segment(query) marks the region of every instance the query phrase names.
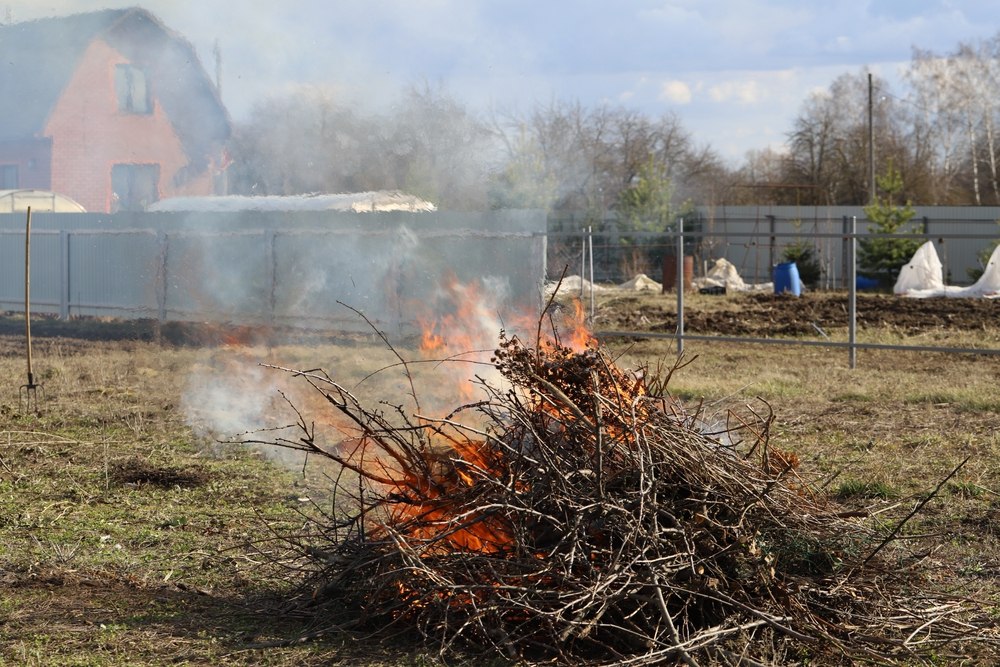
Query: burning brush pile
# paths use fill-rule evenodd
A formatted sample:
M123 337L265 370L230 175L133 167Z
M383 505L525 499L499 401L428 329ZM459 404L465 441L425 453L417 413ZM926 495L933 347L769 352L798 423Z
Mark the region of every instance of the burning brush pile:
M768 448L767 417L736 421L713 434L655 387L664 379L622 369L596 344L573 350L555 341L531 344L503 333L491 363L504 382L478 381L482 397L438 419L391 406L367 409L350 391L322 372L298 372L338 416L343 440L333 445L321 444L310 422L301 418L299 438L271 441L336 463L336 513L318 521L306 552L312 556L311 604L335 614L338 626L416 633L442 651L480 652L513 659L571 664L755 664L807 659L820 665L915 656L932 650L947 656L946 645L969 632L962 607L921 595L905 599L885 591L902 589L885 563L894 543L839 507L818 499L796 473L797 457Z

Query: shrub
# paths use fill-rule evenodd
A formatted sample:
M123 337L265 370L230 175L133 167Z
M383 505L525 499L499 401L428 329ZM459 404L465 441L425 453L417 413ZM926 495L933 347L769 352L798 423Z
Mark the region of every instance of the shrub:
M814 289L819 284L822 273L822 269L818 260L815 256L815 248L811 243L804 241L797 241L783 248L783 260L789 262L795 262L797 267L800 278L803 284Z
M977 281L983 274L986 266L995 249L1000 243L1000 238L985 247L977 254L977 258L979 266L967 269L967 275L973 282Z

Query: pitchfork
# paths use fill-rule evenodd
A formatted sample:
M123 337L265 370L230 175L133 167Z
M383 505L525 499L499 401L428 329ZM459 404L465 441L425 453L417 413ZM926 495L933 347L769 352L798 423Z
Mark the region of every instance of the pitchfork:
M21 404L25 411L38 411L38 389L42 386L35 382L32 366L30 299L30 256L31 210L30 205L27 210L25 253L25 327L26 335L27 383L20 386L20 394Z

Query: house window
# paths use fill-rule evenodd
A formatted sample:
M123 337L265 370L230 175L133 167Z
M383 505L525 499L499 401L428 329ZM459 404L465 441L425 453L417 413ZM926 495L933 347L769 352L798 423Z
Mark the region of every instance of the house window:
M153 164L117 164L112 166L112 199L111 212L124 211L143 211L148 206L158 200L159 165Z
M130 64L118 64L115 71L115 88L119 111L124 113L137 114L148 114L152 112L152 105L145 73L142 69Z
M18 165L0 165L0 190L19 189L19 180Z

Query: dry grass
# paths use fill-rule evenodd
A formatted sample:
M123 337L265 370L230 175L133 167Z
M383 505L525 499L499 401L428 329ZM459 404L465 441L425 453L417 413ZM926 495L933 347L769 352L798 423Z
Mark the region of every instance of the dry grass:
M310 630L309 620L282 613L289 584L265 564L279 558L285 549L270 531L294 532L308 494L299 478L253 451L226 446L193 433L181 411L182 394L192 374L207 368L222 351L162 347L136 342L85 342L68 339L36 339L34 348L40 413L25 412L17 388L27 378L20 339L0 337L0 371L8 380L0 395L0 546L0 665L156 665L160 664L283 665L357 664L358 660L377 664L386 651L373 641L362 644L345 637L325 637L298 645L293 640ZM392 649L391 660L396 664L420 653Z
M86 342L68 338L35 340L35 371L44 386L41 415L24 414L17 400L25 369L19 337L0 337L0 371L7 380L0 392L0 580L6 590L0 605L0 664L52 665L255 664L432 664L416 649L386 647L336 634L289 646L280 645L314 629L310 620L278 613L288 582L261 564L285 554L280 543L248 544L271 536L270 530L294 530L311 482L273 465L255 453L222 446L195 434L180 411L187 380L218 367L221 351L157 346L138 342ZM775 410L772 445L799 453L802 474L811 476L819 488L848 502L878 510L887 525L905 514L967 455L972 459L906 528L907 537L932 536L913 542L934 586L980 599L992 614L998 601L1000 492L1000 409L1000 358L978 356L861 351L857 370L848 370L846 352L820 349L688 343L688 356L698 358L672 378L671 393L722 418L727 408L764 401ZM249 357L301 368L323 367L338 378L387 365L384 350L356 341L351 344L250 350ZM611 342L623 365L673 357L670 341ZM388 380L371 391L395 403L406 388ZM973 334L944 334L935 337L956 345L983 340ZM984 647L980 662L997 659L992 647Z
M767 402L777 413L771 440L778 448L796 450L802 461L801 469L814 477L816 486L842 501L876 511L886 526L904 515L963 459L971 457L956 477L905 528L940 590L958 591L980 600L993 615L1000 597L997 576L1000 572L1000 530L995 527L1000 516L1000 427L1000 357L881 351L859 351L857 369L848 369L847 351L806 348L688 343L687 356L698 358L673 379L672 392L688 401L705 402L707 409L721 415L730 408ZM668 343L647 341L633 344L623 352L625 359L645 359L669 352ZM982 342L966 335L946 337L948 344L962 346Z

